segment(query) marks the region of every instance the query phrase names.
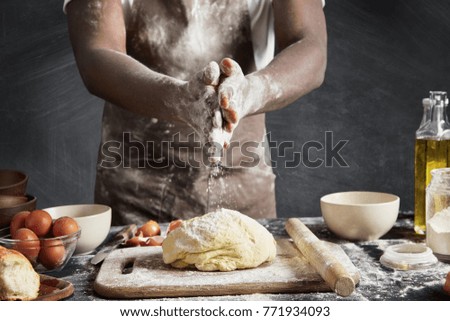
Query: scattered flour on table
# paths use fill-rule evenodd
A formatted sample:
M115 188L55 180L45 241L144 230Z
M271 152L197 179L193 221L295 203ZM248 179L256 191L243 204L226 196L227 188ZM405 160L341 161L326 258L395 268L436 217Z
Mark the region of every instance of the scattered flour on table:
M393 245L392 240L381 240L353 243L340 244L361 273L361 280L357 292L364 293L369 300L395 300L414 299L415 296L422 297L421 292L435 292L440 290L442 282L439 271L442 270L443 263L439 263L435 268L420 270L401 271L384 268L379 261L382 254L387 247ZM398 244L411 242L407 240L399 240Z

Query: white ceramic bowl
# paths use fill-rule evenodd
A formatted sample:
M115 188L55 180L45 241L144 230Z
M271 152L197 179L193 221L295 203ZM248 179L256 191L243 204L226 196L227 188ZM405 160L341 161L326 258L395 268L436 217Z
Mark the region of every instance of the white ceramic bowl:
M68 205L43 209L51 215L54 220L60 217L67 216L74 218L77 222L81 229L81 235L76 246L75 254L82 254L91 252L105 240L109 232L111 225L111 209L109 206L97 204L83 204L79 205Z
M396 222L398 215L400 200L398 196L391 194L375 192L351 191L353 192L343 192L325 195L321 199L321 209L324 220L328 228L339 237L351 240L376 240L388 232Z

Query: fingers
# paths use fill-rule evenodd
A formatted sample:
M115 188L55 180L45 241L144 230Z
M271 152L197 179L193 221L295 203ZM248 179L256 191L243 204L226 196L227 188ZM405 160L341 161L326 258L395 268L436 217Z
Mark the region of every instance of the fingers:
M220 110L219 111L218 109L214 111L213 120L213 127L216 128L222 128L223 124L222 114Z
M234 108L229 108L231 109L223 110L223 116L226 121L232 124L237 124L238 120L239 120L239 116L237 112Z
M219 82L220 74L220 68L218 64L214 61L212 61L203 69L202 74L202 80L205 85L217 86Z
M224 131L223 134L223 138L224 142L223 145L225 149L229 146L231 141L232 133L231 133Z
M215 145L216 149L216 151L222 151L220 150L224 148L226 149L230 144L232 133L227 132L225 131L221 128L215 128L210 132L209 139L209 143Z
M232 124L228 122L223 120L222 112L218 109L215 113L213 120L213 127L209 135L209 142L216 144L225 150L230 144L231 138L233 134L233 131L237 124Z
M205 102L208 106L210 106L214 107L214 105L217 106L217 98L215 89L211 86L205 86L203 93L203 98Z
M230 77L230 76L243 74L242 70L239 64L235 61L229 58L223 58L220 64L220 68L225 75Z
M215 62L210 62L201 72L197 73L190 83L195 90L199 95L198 99L203 100L204 105L209 114L209 121L207 121L208 126L203 128L205 133L209 132L209 141L214 141L226 148L230 143L233 132L239 121L239 117L236 98L239 98L239 88L241 81L244 76L238 63L228 57L221 61L220 66Z
M200 71L196 73L194 77L188 82L188 86L189 90L194 97L198 98L198 93L202 91L205 86L211 86L212 88L216 87L219 83L220 77L220 67L216 62L212 61Z
M220 64L220 68L223 74L227 77L222 82L219 88L219 102L220 106L224 109L230 109L230 101L234 99L235 90L239 91L239 87L242 80L245 77L239 64L235 61L229 58L224 58Z
M234 101L228 101L225 97L226 103L221 99L221 100L220 104L222 108L222 112L224 123L223 127L226 132L231 133L232 133L235 127L236 127L239 120L239 115Z
M205 68L196 74L193 80L199 84L214 86L217 86L219 83L221 75L221 70L224 75L229 77L243 75L242 70L238 63L233 60L229 58L224 58L221 62L220 66L216 61L212 61L205 66Z
M233 91L233 87L224 85L222 85L219 90L219 104L221 108L225 109L225 110L230 108L230 100L232 99L234 90Z

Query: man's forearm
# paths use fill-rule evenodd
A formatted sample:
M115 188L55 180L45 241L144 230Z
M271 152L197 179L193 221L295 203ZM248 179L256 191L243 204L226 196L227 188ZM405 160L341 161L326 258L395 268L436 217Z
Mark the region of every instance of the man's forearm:
M88 90L95 95L130 111L147 117L151 117L168 120L175 120L179 113L176 109L177 103L174 97L181 97L178 93L181 89L184 82L176 79L153 71L127 55L119 52L107 49L89 49L89 52L78 53L77 62L83 80Z
M321 0L272 0L274 17L275 34L280 52L267 67L253 74L266 82L265 96L262 103L258 106L254 106L252 113L259 113L279 109L289 104L318 87L322 84L326 67L327 53L327 40L326 23Z
M126 54L126 32L122 2L118 0L99 1L83 0L71 1L67 8L67 14L70 38L79 70L87 89L95 95L135 113L149 117L171 120L177 116L176 107L180 105L171 97L180 97L177 92L183 89L184 82L155 72Z
M261 93L262 97L259 103L252 106L249 115L271 111L279 109L291 103L313 90L317 88L322 84L326 67L326 45L313 41L307 39L303 39L288 47L278 54L268 66L248 76L249 81L254 83L250 86L263 86L264 90Z

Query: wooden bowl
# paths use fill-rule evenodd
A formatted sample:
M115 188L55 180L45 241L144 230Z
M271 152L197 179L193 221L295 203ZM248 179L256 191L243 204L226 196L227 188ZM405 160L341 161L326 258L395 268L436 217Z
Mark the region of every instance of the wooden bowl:
M35 197L31 195L25 195L26 199L28 200L24 203L8 207L2 208L0 208L0 228L10 227L9 226L13 216L17 213L23 211L32 211L36 209L36 201L37 201L36 197Z
M26 188L28 180L28 176L21 172L14 170L0 170L0 195L23 196L26 192Z
M0 209L5 208L11 207L25 203L29 200L28 199L26 196L18 196L4 195L0 195Z

